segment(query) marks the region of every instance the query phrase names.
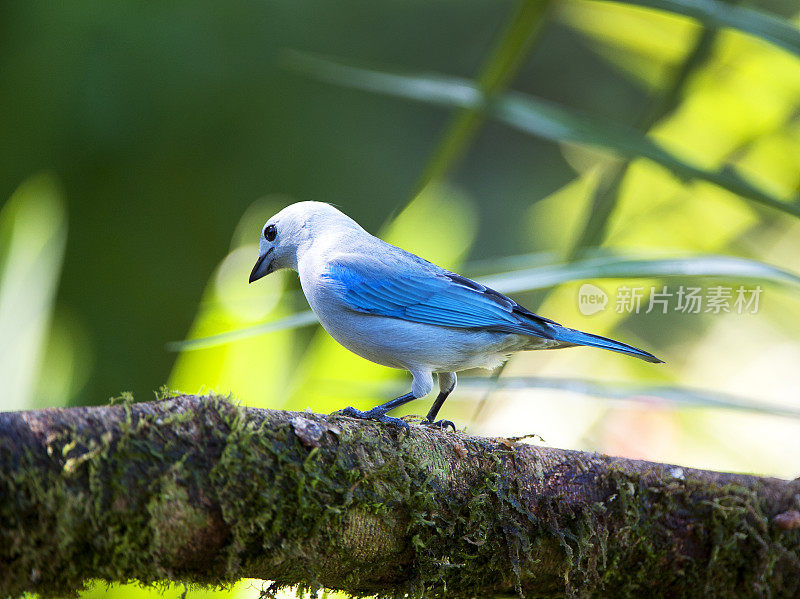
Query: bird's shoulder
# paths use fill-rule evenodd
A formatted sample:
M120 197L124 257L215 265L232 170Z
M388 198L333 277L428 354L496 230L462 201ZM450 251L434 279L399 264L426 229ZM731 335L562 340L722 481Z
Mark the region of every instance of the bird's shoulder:
M342 278L344 282L354 282L368 278L390 279L397 277L428 277L443 278L447 271L436 265L414 254L371 235L365 239L353 239L344 247L329 252L325 258L321 274L328 277Z

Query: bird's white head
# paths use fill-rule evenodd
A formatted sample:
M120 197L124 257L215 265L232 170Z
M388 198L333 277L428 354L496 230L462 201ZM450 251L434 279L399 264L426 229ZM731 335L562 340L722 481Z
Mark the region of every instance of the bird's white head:
M310 201L305 201L289 205L267 221L262 229L259 245L259 256L249 278L251 283L279 269L288 268L297 270L298 254L315 243L319 243L332 235L355 228L361 230L360 226L354 221L334 207L326 203Z

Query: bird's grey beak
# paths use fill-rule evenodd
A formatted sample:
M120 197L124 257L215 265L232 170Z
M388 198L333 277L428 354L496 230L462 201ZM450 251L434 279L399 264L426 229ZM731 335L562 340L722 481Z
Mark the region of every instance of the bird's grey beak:
M267 259L272 250L272 247L266 254L259 256L251 272L249 279L249 284L262 278L271 272L270 268L272 265L272 261L268 261Z

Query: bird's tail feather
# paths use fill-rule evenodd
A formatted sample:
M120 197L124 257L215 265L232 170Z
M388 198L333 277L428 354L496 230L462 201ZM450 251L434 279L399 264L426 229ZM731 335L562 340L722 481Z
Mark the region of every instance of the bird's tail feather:
M664 363L653 355L645 351L623 343L604 337L559 326L553 328L553 339L571 344L596 347L634 356L651 363Z

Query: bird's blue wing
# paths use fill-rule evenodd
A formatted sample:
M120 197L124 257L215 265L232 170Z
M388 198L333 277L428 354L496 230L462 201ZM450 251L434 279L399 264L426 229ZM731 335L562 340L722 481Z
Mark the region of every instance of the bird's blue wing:
M344 304L356 312L386 316L426 324L464 329L529 335L557 341L556 347L583 345L597 347L634 356L649 362L658 363L662 361L648 352L614 340L564 327L553 321L534 314L499 292L464 277L439 268L408 253L405 261L390 266L372 258L331 262L323 276L336 287ZM417 261L418 268L403 268Z
M339 291L343 302L353 311L396 318L426 324L465 329L533 335L553 339L552 322L533 314L502 294L464 277L444 270L424 268L409 272L391 268L376 260L366 259L355 264L339 261L331 261L324 275Z

